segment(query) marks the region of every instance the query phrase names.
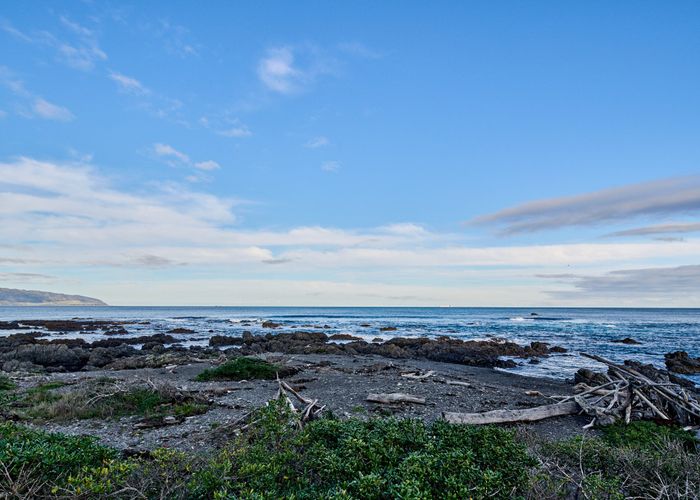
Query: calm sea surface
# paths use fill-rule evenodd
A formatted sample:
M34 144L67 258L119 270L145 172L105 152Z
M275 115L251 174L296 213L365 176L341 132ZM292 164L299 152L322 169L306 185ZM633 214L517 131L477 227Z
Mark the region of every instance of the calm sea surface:
M197 334L183 335L182 344L206 345L211 335L239 336L247 330L255 334L268 333L262 326L264 319L283 324L276 332L329 327L322 330L326 333L350 333L369 340L378 337L387 339L396 336L412 337L447 335L462 339L484 339L496 337L522 343L541 341L566 347L570 352L552 356L535 365L524 363L510 372L558 378L569 377L580 367L595 364L577 355L581 351L595 353L617 361L633 359L663 367L663 354L670 351L684 350L695 357L700 356L700 309L634 309L562 308L529 309L515 308L354 308L250 307L0 307L0 320L43 319L104 319L149 321L149 324L127 325L127 330L138 335L163 332L175 327L185 327L195 330ZM611 342L626 337L637 339L642 345L628 345ZM88 341L101 335L73 333L62 337L81 337ZM397 332L379 332L382 326L396 326ZM0 335L9 335L12 331L0 331ZM690 377L700 384L700 376Z

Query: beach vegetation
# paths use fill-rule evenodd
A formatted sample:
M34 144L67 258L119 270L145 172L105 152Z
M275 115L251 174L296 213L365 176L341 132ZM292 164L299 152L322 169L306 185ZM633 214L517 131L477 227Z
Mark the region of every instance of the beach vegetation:
M230 380L234 381L260 379L275 379L278 374L282 376L288 373L289 369L274 364L258 358L246 357L240 357L235 359L227 361L217 367L206 369L196 376L195 380L202 382L220 380Z

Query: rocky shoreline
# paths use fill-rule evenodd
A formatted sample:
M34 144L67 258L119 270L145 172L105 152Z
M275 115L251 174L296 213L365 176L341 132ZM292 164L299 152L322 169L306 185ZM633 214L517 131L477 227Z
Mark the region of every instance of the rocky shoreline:
M182 346L177 340L198 333L182 328L146 336L129 334L130 322L70 320L36 320L0 322L0 330L14 330L0 340L0 369L17 387L15 400L0 412L5 419L20 420L38 427L69 434L92 434L110 446L133 452L165 446L186 450L201 450L216 447L224 436L228 425L276 396L277 384L270 380L234 380L196 381L196 376L205 370L245 356L267 360L295 375L287 380L297 391L326 405L327 410L341 417L395 414L435 421L445 412L479 412L497 409L521 409L551 403L550 396L573 395L573 382L525 377L493 369L516 366L516 360L528 364L566 349L539 342L523 345L501 340L465 341L448 337L428 338L395 338L368 342L348 334L329 335L321 331L274 332L274 324L265 335L210 336L208 346ZM157 416L121 415L104 418L78 418L69 411L56 407L62 400L78 402L77 395L90 394L89 401L111 393L106 389L95 389L104 385L125 393L144 390L170 398ZM568 415L528 426L532 431L553 439L579 434L586 418ZM367 401L370 393L408 393L425 404L406 403L387 405ZM79 336L100 333L100 338L89 342ZM61 338L61 332L79 334L78 338ZM43 395L39 405L32 394ZM580 381L593 375L584 372ZM47 331L57 334L46 339ZM672 360L686 359L677 355Z

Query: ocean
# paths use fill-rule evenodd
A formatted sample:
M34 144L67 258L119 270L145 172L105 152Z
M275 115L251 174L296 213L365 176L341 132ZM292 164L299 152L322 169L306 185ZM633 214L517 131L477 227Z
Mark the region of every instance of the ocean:
M328 334L349 333L364 339L447 335L462 339L504 339L523 344L537 341L565 347L569 352L550 356L537 365L515 359L520 365L508 371L525 375L555 378L570 378L581 366L596 367L596 363L580 356L579 352L595 353L616 361L631 359L663 367L665 352L684 350L694 357L700 356L700 309L562 308L447 308L268 307L0 307L0 320L45 319L90 319L135 320L149 323L126 325L127 330L135 335L162 333L178 326L195 330L196 334L178 336L183 345L206 345L211 335L239 336L246 330L256 334L270 333L261 324L267 320L282 324L273 332L319 330ZM87 341L100 338L100 334L52 334L46 336L81 337ZM629 345L612 342L627 337L640 341L640 345ZM380 332L380 327L395 326L397 331ZM700 376L691 376L692 380L700 384ZM0 331L0 335L10 335L13 331Z

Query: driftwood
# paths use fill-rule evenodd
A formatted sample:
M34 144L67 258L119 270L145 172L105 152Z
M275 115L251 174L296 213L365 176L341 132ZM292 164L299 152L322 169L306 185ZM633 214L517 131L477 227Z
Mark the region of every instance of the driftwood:
M662 372L653 371L646 375L639 372L632 366L618 364L599 356L581 353L581 355L604 364L608 367L608 372L604 376L607 382L592 387L584 383L579 384L575 387L576 395L560 398L560 402L574 401L579 404L584 412L594 418L586 427L597 425L608 425L618 421L629 422L633 420L658 419L683 425L700 425L700 402L682 386L671 382L661 375Z
M628 423L633 420L659 419L685 426L700 426L700 403L690 392L680 385L671 382L659 372L653 370L647 374L640 373L634 366L620 365L599 356L581 353L585 357L605 364L608 368L608 372L602 376L600 385L590 386L585 383L577 384L574 389L576 394L572 396L554 396L560 401L555 404L520 410L498 410L481 413L443 413L443 417L447 422L459 424L487 424L517 422L529 422L559 416L583 413L593 417L592 421L584 427L602 426L621 421ZM526 391L527 395L538 396L542 394L537 391Z
M477 425L501 423L516 422L530 422L537 421L552 417L575 414L579 413L581 409L577 402L566 402L519 410L497 410L480 413L469 413L447 412L443 413L443 419L448 422L454 424L468 424Z
M306 398L293 389L290 385L283 381L277 377L278 387L277 399L285 401L292 412L300 415L298 423L300 428L309 421L314 419L322 413L326 406L322 406L318 404L318 400L313 400ZM303 404L305 405L302 410L298 410L287 393L291 394Z
M449 380L449 379L445 382L449 385L454 385L466 387L470 387L473 385L469 383L461 381L453 380Z
M435 371L434 370L430 370L425 373L421 374L417 372L413 373L405 373L401 374L402 377L416 380L420 380L428 378L434 375Z
M421 404L426 404L425 398L424 398L402 393L396 393L380 394L372 393L367 396L366 401L384 404L408 403Z

